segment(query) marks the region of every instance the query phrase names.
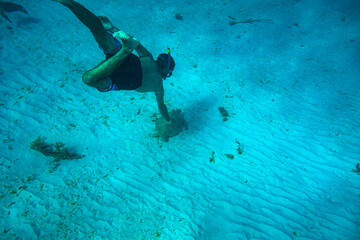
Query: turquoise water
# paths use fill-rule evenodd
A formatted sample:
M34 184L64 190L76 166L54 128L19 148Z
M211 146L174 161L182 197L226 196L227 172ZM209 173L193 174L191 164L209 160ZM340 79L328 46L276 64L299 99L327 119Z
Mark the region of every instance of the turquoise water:
M177 65L172 76L164 81L165 103L169 110L180 108L190 128L164 142L155 136L155 121L159 114L154 94L131 91L113 91L103 94L81 82L82 74L105 59L89 31L68 9L53 1L30 2L17 0L29 13L17 12L6 13L11 22L0 17L0 141L0 239L248 239L336 239L347 240L360 239L360 174L356 173L356 166L360 161L359 118L360 62L359 53L360 5L358 1L285 0L269 1L114 1L78 1L94 13L108 16L114 25L135 37L155 56L170 48ZM83 158L57 161L30 148L32 142L40 136L48 144L63 143L70 152L79 154ZM220 112L221 106L230 114L225 120Z

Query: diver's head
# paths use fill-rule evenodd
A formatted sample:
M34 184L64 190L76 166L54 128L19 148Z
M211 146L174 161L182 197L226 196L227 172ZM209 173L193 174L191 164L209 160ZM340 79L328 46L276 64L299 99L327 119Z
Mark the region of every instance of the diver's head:
M175 63L174 59L170 56L170 49L168 49L168 53L163 53L158 56L156 61L159 70L163 79L165 80L166 78L171 76L173 71L175 67Z

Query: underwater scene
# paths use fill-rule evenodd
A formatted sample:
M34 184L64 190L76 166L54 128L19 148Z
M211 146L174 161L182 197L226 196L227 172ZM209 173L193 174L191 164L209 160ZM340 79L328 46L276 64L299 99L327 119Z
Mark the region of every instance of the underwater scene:
M0 0L0 239L23 240L41 239L182 240L360 240L360 0L197 0L193 1L145 0L124 1L118 0Z

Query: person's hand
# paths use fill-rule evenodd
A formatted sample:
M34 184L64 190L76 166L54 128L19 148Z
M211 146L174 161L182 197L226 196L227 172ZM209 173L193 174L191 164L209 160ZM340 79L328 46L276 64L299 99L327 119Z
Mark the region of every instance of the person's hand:
M138 39L132 37L128 34L121 30L114 33L113 32L113 37L116 38L121 39L125 46L131 49L133 49L137 47L140 43Z
M113 37L116 38L123 40L127 40L131 38L128 34L121 30L118 31L114 33L113 32Z
M179 119L171 119L170 122L167 123L176 128L181 128L182 126L182 121Z

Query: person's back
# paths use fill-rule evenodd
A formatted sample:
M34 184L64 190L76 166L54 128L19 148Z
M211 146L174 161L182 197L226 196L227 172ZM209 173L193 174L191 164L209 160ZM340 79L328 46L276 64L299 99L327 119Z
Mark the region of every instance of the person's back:
M137 87L136 91L141 92L159 92L163 91L163 80L161 75L158 70L158 66L156 62L151 55L150 56L142 57L140 59L143 78L142 79L142 84L138 89Z

